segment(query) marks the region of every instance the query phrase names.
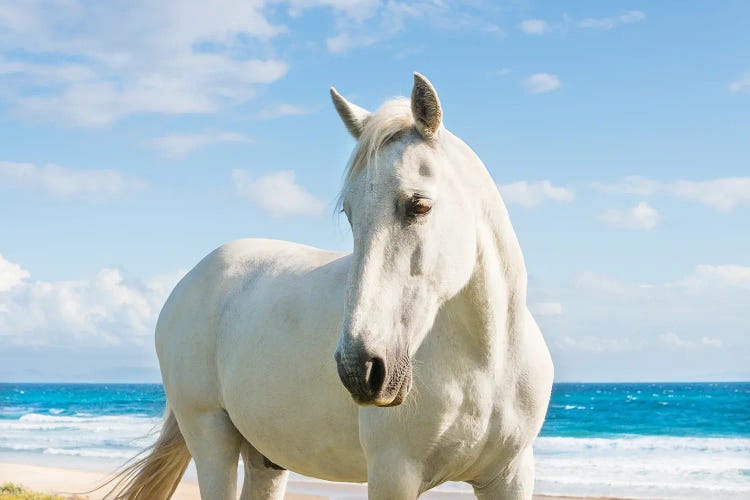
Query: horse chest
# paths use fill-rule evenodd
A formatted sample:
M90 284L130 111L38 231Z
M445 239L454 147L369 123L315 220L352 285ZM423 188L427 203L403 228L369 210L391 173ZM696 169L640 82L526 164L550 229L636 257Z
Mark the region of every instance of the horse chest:
M426 426L424 420L416 423L426 446L423 458L425 482L429 487L447 481L470 481L483 475L487 469L495 469L509 462L521 449L525 433L513 398L496 387L493 377L481 372L467 370L464 376L444 380L429 388L423 388L417 396L425 404L428 399L435 410L431 424Z

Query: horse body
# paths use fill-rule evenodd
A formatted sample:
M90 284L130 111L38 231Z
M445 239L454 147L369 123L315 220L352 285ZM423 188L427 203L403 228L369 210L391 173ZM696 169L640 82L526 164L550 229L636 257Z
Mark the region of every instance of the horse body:
M157 323L156 344L170 413L177 423L157 442L174 442L174 432L179 432L196 463L203 498L234 499L237 457L242 453L246 474L241 498L283 499L287 471L268 467L268 461L301 474L336 481L367 481L370 499L411 499L446 480L472 483L479 498L530 499L534 485L532 442L542 425L551 390L552 364L543 338L526 305L526 276L523 258L504 205L490 175L469 147L440 126L440 104L430 83L417 74L411 105L397 104L372 116L332 92L338 112L360 145L341 198L354 232L354 253L345 255L272 240L239 240L215 250L186 275L169 297ZM145 491L143 498L161 498L160 489L137 488L150 464L147 456L129 490Z
M537 352L534 336L538 334L533 323L518 352L492 360L475 323L481 323L481 311L474 311L470 288L441 311L418 353L413 403L387 409L356 406L338 381L332 357L341 330L345 285L352 257L285 242L247 239L230 243L214 251L182 280L165 305L157 328L157 346L169 403L179 422L192 417L197 407L202 412L223 410L245 440L271 461L303 475L334 481L367 482L367 455L360 441L360 434L399 451L413 463L422 465L420 491L447 481L478 481L522 450L537 432L541 422L538 412L530 417L515 402L539 398L505 376L518 368L507 363L521 352Z

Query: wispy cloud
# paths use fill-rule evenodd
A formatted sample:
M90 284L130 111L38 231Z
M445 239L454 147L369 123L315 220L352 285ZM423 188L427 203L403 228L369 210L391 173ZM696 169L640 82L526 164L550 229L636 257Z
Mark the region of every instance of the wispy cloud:
M536 35L541 35L547 32L550 28L546 21L539 19L528 19L521 22L519 26L522 31L527 34Z
M719 348L723 347L723 342L719 338L708 336L703 336L698 339L690 339L681 337L672 332L668 332L659 336L659 341L664 345L670 348L680 350L695 350L700 347L715 348Z
M507 76L511 74L513 70L509 67L502 67L491 72L492 75L497 76Z
M671 184L668 188L675 196L697 202L723 213L728 213L738 206L750 204L750 177L723 178L705 181L677 181Z
M105 169L95 170L74 169L51 164L40 166L30 163L0 162L0 187L16 187L41 190L59 198L72 199L104 200L127 193L143 189L147 184L140 178L126 175L114 170Z
M487 33L491 36L504 36L502 30L485 15L488 9L478 4L469 8L459 3L424 0L414 2L365 0L291 0L284 2L221 0L210 2L195 0L164 0L144 7L139 4L121 5L115 2L75 2L73 6L59 0L16 3L0 12L0 97L20 116L68 125L105 126L130 115L148 113L171 114L213 113L232 105L241 104L253 98L258 87L276 82L288 73L289 65L285 58L274 56L273 43L289 29L277 21L279 11L285 8L289 15L298 16L312 9L325 9L332 13L337 31L325 41L329 52L340 53L390 40L417 23L445 31L467 30Z
M376 15L378 11L382 6L382 0L289 0L289 13L293 16L300 16L307 10L318 7L328 7L341 14L345 15L355 21L360 22L364 21Z
M265 120L280 118L288 116L311 114L314 110L308 108L285 103L274 106L265 108L257 114L257 118Z
M652 195L662 188L662 182L648 178L639 176L627 176L622 178L618 181L613 183L606 183L596 182L591 185L596 189L605 192L615 192L640 196L648 196Z
M325 208L325 203L310 193L303 187L296 183L294 171L281 171L268 173L257 177L252 177L248 171L241 169L234 169L232 173L232 178L236 192L241 197L249 200L262 209L277 217L283 217L297 215L321 215Z
M547 93L558 89L562 86L558 76L554 74L544 73L536 73L531 75L524 80L523 85L528 93L535 94Z
M672 348L683 349L693 349L696 347L696 343L692 341L684 339L672 332L668 332L663 334L659 337L660 342L665 345Z
M636 230L652 230L657 224L660 217L658 211L645 202L639 202L636 206L626 209L611 209L607 210L598 216L598 219L611 226Z
M674 283L673 286L694 290L700 290L716 286L741 288L750 291L750 267L738 265L714 265L702 264L695 267L694 272L685 278Z
M688 349L697 351L735 346L743 350L747 345L747 316L745 312L750 306L750 267L734 264L702 264L696 266L681 278L654 283L644 283L625 281L602 273L586 272L577 277L575 288L569 291L557 290L557 294L566 304L566 314L559 319L571 329L571 342L561 344L561 348L572 350L584 350L581 339L600 330L607 330L601 337L628 339L641 351L650 352L666 349ZM620 274L631 275L631 270L621 269ZM736 357L726 362L738 363Z
M122 117L137 113L161 113L174 114L214 112L226 104L243 102L253 97L256 85L274 82L286 74L289 66L280 59L235 56L257 42L267 42L287 30L284 26L272 24L264 15L262 2L242 2L231 0L211 2L167 0L142 8L134 4L125 8L115 3L79 3L73 8L61 6L54 0L16 4L11 15L0 16L0 77L13 109L25 116L85 126L106 125ZM44 56L18 60L18 52Z
M576 279L576 286L586 289L609 294L619 295L625 292L626 286L614 278L603 274L596 273L589 271L585 271Z
M750 291L750 267L746 266L731 264L712 265L708 264L699 264L693 268L689 274L675 281L669 281L658 285L648 284L633 285L624 283L609 276L588 271L581 274L575 283L578 287L596 292L614 296L639 295L646 296L657 290L677 291L694 295L698 292L711 292L720 289L727 291L735 291L739 290Z
M574 337L566 335L557 342L557 346L565 350L575 350L588 353L623 352L632 352L640 349L639 343L634 342L627 338L609 338L602 336L586 335L578 337Z
M634 23L643 21L647 18L644 12L633 10L615 16L602 18L589 18L583 19L576 24L581 28L595 29L602 30L610 30L620 25Z
M559 302L542 302L531 304L530 308L533 313L538 316L557 316L563 314L563 305Z
M587 18L576 20L567 14L563 14L558 20L549 21L542 19L529 19L522 21L519 25L519 29L525 33L531 35L543 35L553 33L558 35L565 36L569 33L572 28L607 31L622 25L640 22L646 20L646 14L641 11L634 10L625 12L615 16L598 18Z
M548 180L534 182L522 181L498 186L504 201L508 204L515 205L519 205L528 208L532 208L540 205L546 201L552 201L560 203L567 203L572 202L575 198L575 193L570 189L565 187L555 186Z
M664 194L699 203L723 213L728 213L740 205L750 205L750 177L732 177L698 181L681 180L666 182L638 176L625 177L615 183L594 183L593 187L605 192L617 192L641 196L649 196Z
M345 53L357 48L368 47L392 38L405 31L410 25L421 24L445 31L468 30L475 32L483 32L496 37L504 37L505 33L498 25L487 20L487 16L483 15L481 3L470 9L460 3L423 0L408 2L387 2L360 0L352 3L335 0L305 1L293 1L298 12L321 5L331 6L337 18L338 32L326 40L326 48L333 53Z
M750 71L740 76L737 80L732 81L728 86L729 92L738 93L750 93Z
M240 133L228 131L209 131L202 133L173 133L164 135L151 140L150 144L154 148L164 157L172 159L181 159L186 157L198 150L214 144L225 143L245 143L252 142L252 138L246 135Z

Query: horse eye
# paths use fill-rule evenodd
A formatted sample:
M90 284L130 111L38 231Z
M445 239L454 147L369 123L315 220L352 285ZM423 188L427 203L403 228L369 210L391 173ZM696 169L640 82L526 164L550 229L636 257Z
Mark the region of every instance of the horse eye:
M431 211L432 205L432 201L426 198L414 197L409 200L407 208L407 214L411 217L421 216L425 215Z

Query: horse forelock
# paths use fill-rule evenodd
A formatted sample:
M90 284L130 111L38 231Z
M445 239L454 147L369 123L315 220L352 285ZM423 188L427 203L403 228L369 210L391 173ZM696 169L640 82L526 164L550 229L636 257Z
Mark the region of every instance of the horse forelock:
M377 111L366 118L361 136L359 138L357 146L346 168L343 186L339 198L339 205L350 181L369 164L382 148L414 128L415 122L412 112L410 100L402 97L386 101Z

